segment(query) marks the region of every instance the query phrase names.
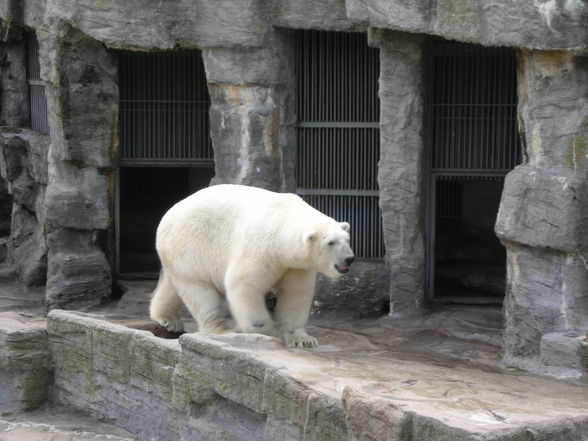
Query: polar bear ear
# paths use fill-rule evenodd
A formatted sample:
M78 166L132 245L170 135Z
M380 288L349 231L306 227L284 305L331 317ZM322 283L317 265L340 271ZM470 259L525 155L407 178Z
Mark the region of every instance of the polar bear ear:
M315 242L318 236L318 234L317 233L313 231L310 231L305 234L305 238L307 243L311 243Z
M350 224L347 222L340 222L339 224L342 229L348 232L350 231Z

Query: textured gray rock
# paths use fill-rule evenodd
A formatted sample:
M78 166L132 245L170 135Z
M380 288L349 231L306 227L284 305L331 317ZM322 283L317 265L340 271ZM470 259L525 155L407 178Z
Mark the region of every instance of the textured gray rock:
M0 136L0 173L6 180L8 193L12 195L11 224L9 229L10 235L7 242L7 258L14 266L22 282L28 286L45 284L47 265L47 255L43 225L43 206L45 193L47 153L49 140L47 136L36 134L30 130L22 129L5 129Z
M380 131L381 149L378 171L378 180L386 254L385 258L390 267L390 313L394 315L412 314L421 308L424 300L424 250L423 211L424 195L422 122L423 118L423 107L421 69L421 37L372 28L370 32L370 45L380 48L381 69L379 93L381 109Z
M179 359L180 349L177 341L159 339L147 332L112 324L95 318L57 311L52 311L48 321L49 345L54 356L55 370L55 385L52 393L57 403L91 412L100 418L109 420L146 439L157 439L163 441L178 439L174 421L169 414L172 397L172 378L175 366Z
M170 49L178 46L189 47L206 47L261 46L266 42L271 26L333 30L357 30L368 26L386 28L412 33L436 34L446 38L492 45L515 46L542 49L560 49L583 48L588 44L585 25L588 18L588 7L583 1L565 2L553 0L536 0L529 2L518 0L501 0L490 5L482 5L472 0L459 0L447 2L423 0L408 3L400 0L331 0L318 2L285 0L249 0L244 3L233 0L223 0L212 3L202 0L195 2L184 0L165 5L155 4L147 6L111 1L96 3L89 0L47 0L47 19L52 20L64 20L88 35L113 47L152 49ZM39 15L28 11L27 18ZM144 33L144 28L149 28L152 32Z
M527 361L537 362L541 356L541 342L544 335L556 332L579 332L586 329L588 313L588 271L585 265L585 259L580 255L570 255L559 252L549 252L540 249L515 245L507 243L508 256L507 260L508 268L507 293L504 306L505 326L503 346L505 361L509 364L540 373L545 373L539 365L529 365ZM582 370L575 372L576 377L582 375Z
M563 52L521 51L518 62L519 118L527 164L516 168L507 176L496 226L497 234L507 248L507 294L505 305L504 360L509 364L540 373L562 376L582 376L585 370L578 363L569 361L578 357L576 347L563 341L558 354L554 349L560 335L582 335L588 323L588 241L587 226L588 201L586 188L588 124L588 66L586 53ZM559 358L563 365L554 366L554 358Z
M542 338L541 343L541 364L545 366L561 370L560 376L579 377L578 373L586 372L588 368L587 348L588 346L588 325L586 325L584 333L577 333L565 332L545 334Z
M367 23L371 26L404 31L412 33L422 33L438 35L450 39L480 43L485 45L514 46L543 49L551 49L582 48L588 46L588 36L586 32L586 23L588 19L588 5L584 2L561 2L553 0L536 0L532 1L502 0L488 4L482 4L473 0L436 1L426 0L407 2L400 0L346 0L347 14L354 22Z
M25 43L23 39L18 42L3 44L0 48L0 79L3 86L0 98L0 125L7 126L21 127L27 125L29 120L28 99L28 90L26 66L26 54Z
M48 155L47 186L44 203L44 219L48 250L47 303L49 307L85 308L100 302L111 293L111 264L104 253L98 235L112 227L111 175L107 174L115 167L118 159L118 94L116 56L107 50L102 44L61 22L54 22L49 29L38 31L40 48L41 76L47 83L46 87L51 143ZM36 169L43 174L41 167Z
M74 0L47 0L46 19L53 21L66 21L89 36L113 47L124 48L151 49L172 49L176 47L203 47L260 46L265 42L269 28L258 8L259 0L248 0L244 1L228 0L216 1L212 3L206 0L182 0L164 4L158 3L149 4L126 2L122 3L115 0L97 3L91 0L86 1Z
M525 153L531 166L539 168L564 168L576 173L585 173L588 169L588 97L588 53L584 51L573 52L553 51L521 51L518 61L519 119L519 126L526 149Z
M46 330L44 324L25 319L16 313L0 313L0 415L12 414L35 408L45 404L48 398L51 379L51 357L49 350Z
M288 91L262 87L220 86L212 85L210 89L212 106L210 110L211 136L215 150L215 175L212 184L229 183L256 186L276 191L282 189L283 182L293 182L293 156L283 153L280 131L280 126L288 124L293 131L293 126L287 118L286 106L292 105Z
M314 29L338 31L352 31L365 30L365 23L361 24L356 23L349 19L347 15L346 4L345 0L326 0L322 1L308 0L300 0L296 1L288 0L267 0L264 8L268 17L271 17L271 21L274 26L295 29Z
M50 164L49 181L45 198L45 206L47 223L54 227L61 227L85 230L105 229L109 226L110 220L108 192L109 182L108 177L102 174L94 167L77 168L66 162L56 161Z
M25 285L42 285L46 282L47 266L47 252L43 230L34 214L29 211L19 204L15 204L12 214L12 219L11 232L8 243L8 255L10 260L15 266L20 278Z
M588 223L586 217L587 198L586 179L581 176L563 168L557 170L519 166L507 176L495 229L497 235L500 239L538 248L546 248L573 253L588 249Z
M330 279L319 274L315 291L315 296L312 310L314 315L322 317L332 314L355 318L380 317L389 312L390 304L388 289L390 282L389 267L383 262L366 262L358 261L353 264L350 273L337 280Z
M266 336L250 334L184 334L178 342L160 339L146 332L107 322L99 317L63 311L52 311L48 317L49 345L55 365L53 395L58 403L88 412L147 439L170 440L198 440L265 441L276 440L356 441L360 439L386 441L401 439L469 441L516 441L529 438L577 441L588 433L585 387L525 375L474 369L457 353L452 353L451 362L436 350L452 352L447 344L448 334L438 335L455 316L442 316L424 326L397 330L397 321L390 322L390 335L382 336L382 328L365 329L362 324L341 329L313 329L327 344L312 351L287 349L280 341ZM403 340L411 331L422 337L419 342L435 348L435 354L419 355L401 351L402 357L395 357Z
M98 304L110 295L112 282L111 277L111 267L106 257L97 244L98 236L95 232L90 231L63 229L57 229L47 234L48 264L46 295L46 300L49 308L83 309Z
M114 168L118 146L118 96L116 56L110 52L100 43L65 25L55 25L49 33L39 32L41 76L47 82L46 89L50 130L52 142L51 155L55 161L67 161L82 167Z
M275 30L271 36L271 43L260 48L222 48L203 49L202 54L206 72L207 83L246 86L291 86L294 82L294 53L295 47L294 32L285 30Z

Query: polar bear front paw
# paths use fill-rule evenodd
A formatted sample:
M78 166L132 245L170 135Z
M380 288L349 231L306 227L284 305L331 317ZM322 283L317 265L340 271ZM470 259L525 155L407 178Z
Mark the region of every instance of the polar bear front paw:
M182 320L180 319L153 319L157 322L162 326L168 331L172 333L180 333L184 331L184 324Z
M313 337L307 334L303 328L300 328L285 332L283 337L286 344L290 347L301 347L311 348L319 346L317 340Z

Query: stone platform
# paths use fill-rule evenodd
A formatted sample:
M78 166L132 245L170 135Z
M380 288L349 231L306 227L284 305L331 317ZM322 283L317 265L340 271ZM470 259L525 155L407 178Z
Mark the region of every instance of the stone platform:
M157 326L145 320L149 288L145 282L132 282L117 307L106 307L89 314L53 310L46 320L11 312L0 318L0 346L4 355L0 370L0 385L13 396L21 408L10 411L18 418L25 409L45 404L49 395L53 406L83 412L132 433L139 440L221 440L242 441L339 440L529 441L533 440L582 441L588 438L588 385L582 380L567 382L530 375L500 364L501 312L498 308L457 307L440 309L410 320L377 319L352 321L333 318L313 318L310 329L321 345L314 350L286 348L279 340L259 335L187 333L176 339L160 338ZM39 378L39 369L53 375L36 395L24 388L6 388L6 384L29 385L27 378ZM51 363L41 363L41 358L51 356ZM196 330L192 322L187 330Z

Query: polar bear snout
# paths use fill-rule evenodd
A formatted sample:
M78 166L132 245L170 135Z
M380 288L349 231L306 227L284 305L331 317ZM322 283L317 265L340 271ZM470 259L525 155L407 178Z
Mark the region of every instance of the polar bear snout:
M355 256L351 255L353 256L349 256L344 259L344 264L336 264L334 265L336 270L341 274L345 274L349 272L351 264L355 261Z

